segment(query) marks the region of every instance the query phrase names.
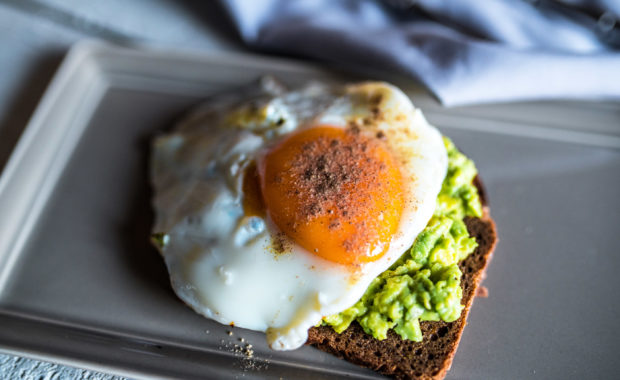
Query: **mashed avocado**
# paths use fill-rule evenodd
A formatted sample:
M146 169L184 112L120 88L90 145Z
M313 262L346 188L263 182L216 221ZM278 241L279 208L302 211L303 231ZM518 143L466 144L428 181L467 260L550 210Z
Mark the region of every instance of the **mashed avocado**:
M461 304L462 292L460 285L461 272L457 264L469 255L477 246L475 239L470 237L462 218L466 216L480 217L482 213L477 190L472 181L477 173L474 163L457 150L451 141L444 137L444 142L448 155L448 171L437 200L437 205L433 216L426 227L419 235L411 248L389 269L374 279L362 297L355 305L340 313L324 318L323 323L333 327L335 331L339 333L345 330L353 321L357 321L367 333L381 340L386 338L388 329L392 329L404 339L422 341L422 336L419 321L429 320L434 321L442 320L448 322L458 319L463 308Z

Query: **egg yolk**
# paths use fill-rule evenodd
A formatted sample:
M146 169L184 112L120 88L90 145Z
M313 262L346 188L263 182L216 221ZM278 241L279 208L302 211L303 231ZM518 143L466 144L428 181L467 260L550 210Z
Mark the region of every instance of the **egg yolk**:
M398 228L404 204L402 175L396 162L381 139L364 135L356 128L341 128L330 126L319 126L300 131L288 137L264 155L259 162L259 179L262 196L267 212L277 227L296 243L310 252L332 262L348 265L356 265L377 260L385 254L391 240Z

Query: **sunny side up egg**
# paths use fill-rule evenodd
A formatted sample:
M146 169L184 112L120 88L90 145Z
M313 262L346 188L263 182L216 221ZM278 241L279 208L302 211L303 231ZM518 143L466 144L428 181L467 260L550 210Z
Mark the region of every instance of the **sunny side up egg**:
M153 230L170 274L173 289L180 298L197 312L218 322L265 332L270 347L279 350L295 349L305 343L308 329L321 321L322 317L342 311L357 302L374 278L387 269L409 248L432 215L447 168L447 155L440 135L397 87L381 82L368 82L343 86L310 85L289 93L269 84L263 95L247 102L209 105L190 116L171 133L155 139L151 166L156 220Z

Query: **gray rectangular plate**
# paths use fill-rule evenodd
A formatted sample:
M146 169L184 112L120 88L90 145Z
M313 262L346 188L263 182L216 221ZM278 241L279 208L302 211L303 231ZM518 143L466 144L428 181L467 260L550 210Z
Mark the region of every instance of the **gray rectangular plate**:
M85 42L72 49L49 88L0 178L0 350L133 377L226 378L329 378L343 376L374 378L375 374L307 346L292 352L272 352L265 346L263 334L220 325L196 315L173 295L162 259L147 242L152 216L147 171L148 143L153 134L168 127L192 106L209 94L247 84L263 74L273 74L294 87L312 79L339 81L360 78L306 64L248 55L214 55L113 47ZM616 362L620 308L617 243L620 223L620 114L618 104L558 103L501 105L444 109L411 82L402 78L366 73L366 77L392 80L402 87L433 122L476 162L488 189L501 240L484 285L490 288L490 298L476 300L449 378L610 378L620 376ZM256 353L251 360L233 349L240 337L253 344Z

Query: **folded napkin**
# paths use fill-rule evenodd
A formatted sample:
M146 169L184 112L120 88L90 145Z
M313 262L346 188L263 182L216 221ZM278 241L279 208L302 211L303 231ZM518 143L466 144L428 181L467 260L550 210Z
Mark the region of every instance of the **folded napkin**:
M313 58L345 65L397 71L412 76L426 86L444 105L449 105L541 99L620 99L620 27L620 0L521 1L517 0L394 0L390 1L350 0L220 0L246 44L258 50Z

